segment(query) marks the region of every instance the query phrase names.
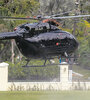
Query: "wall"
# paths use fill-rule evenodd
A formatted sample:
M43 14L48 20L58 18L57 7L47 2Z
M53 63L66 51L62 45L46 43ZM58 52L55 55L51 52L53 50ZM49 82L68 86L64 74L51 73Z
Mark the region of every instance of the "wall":
M60 82L8 82L8 64L6 63L1 63L0 66L0 91L25 91L23 90L31 91L32 89L32 91L36 90L34 91L49 90L56 90L54 91L59 90L89 90L90 88L90 82L71 82L71 79L69 82L69 78L68 75L69 77L68 64L66 63L62 63L64 64L59 65L60 69Z
M33 90L37 91L41 90L39 91L44 90L90 90L90 82L75 82L71 83L73 82L69 82L65 84L64 84L60 82L20 82L22 83L18 82L14 82L16 83L8 83L8 89L6 90L13 91L25 91L23 90L31 91L35 91Z

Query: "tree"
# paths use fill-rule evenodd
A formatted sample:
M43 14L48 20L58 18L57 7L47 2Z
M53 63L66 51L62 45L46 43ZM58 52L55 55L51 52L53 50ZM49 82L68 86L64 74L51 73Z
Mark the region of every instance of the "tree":
M80 59L79 57L79 62L80 66L86 69L89 69L90 71L90 45L89 41L90 43L90 38L89 36L89 40L85 40L84 38L84 41L81 45L79 49Z
M13 2L9 2L7 5L7 7L11 12L11 13L15 14L19 14L20 15L21 14L30 16L28 15L32 15L33 12L37 11L37 9L39 5L39 3L35 0L22 0L24 1L20 0L13 0Z
M90 23L86 22L88 21L84 20L83 23L79 23L80 27L78 27L78 31L80 35L77 37L79 41L80 45L79 46L78 52L80 56L79 60L78 58L78 63L79 63L81 67L85 68L90 70L90 28L87 27L90 27L89 23L90 24ZM82 27L81 28L81 26L82 26Z
M67 0L69 1L65 0L39 0L41 8L42 13L47 14L49 15L53 13L54 14L61 13L69 11L74 10L75 4L74 5L75 1L76 0Z

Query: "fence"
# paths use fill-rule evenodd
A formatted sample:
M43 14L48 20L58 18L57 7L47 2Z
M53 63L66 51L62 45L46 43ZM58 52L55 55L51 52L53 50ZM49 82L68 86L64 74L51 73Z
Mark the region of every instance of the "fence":
M3 63L0 64L0 91L25 91L23 90L28 91L32 91L30 90L34 91L34 90L38 91L41 90L39 91L44 90L89 90L90 88L90 82L72 82L72 75L69 74L71 74L68 68L69 65L66 63L62 63L61 65L57 65L60 67L60 82L8 82L8 66L9 66L8 64L3 62Z

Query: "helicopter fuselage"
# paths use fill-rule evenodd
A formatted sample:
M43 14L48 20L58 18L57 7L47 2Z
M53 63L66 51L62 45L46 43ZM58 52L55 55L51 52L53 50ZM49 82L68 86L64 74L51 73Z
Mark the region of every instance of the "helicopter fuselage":
M60 56L64 56L64 53L67 52L67 54L73 53L77 48L78 46L78 44L76 40L73 35L67 32L59 30L55 31L54 31L42 33L38 35L34 35L33 37L28 38L24 38L20 37L15 39L17 45L21 53L28 58L47 58L62 55Z
M55 27L57 26L50 23L52 22L48 23L38 22L40 23L36 23L24 24L16 28L14 32L8 32L0 34L0 38L1 40L10 39L15 39L17 45L20 51L25 57L30 58L48 58L58 56L65 56L65 51L68 54L70 54L74 52L77 48L78 47L78 43L74 36L68 32L63 31L59 29L57 28L59 27Z

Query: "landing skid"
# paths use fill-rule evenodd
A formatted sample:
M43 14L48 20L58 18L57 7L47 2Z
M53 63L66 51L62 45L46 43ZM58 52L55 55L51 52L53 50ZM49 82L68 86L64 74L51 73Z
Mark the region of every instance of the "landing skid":
M43 64L44 65L29 65L29 63L31 60L30 59L26 59L27 62L25 63L27 64L21 67L28 67L26 68L31 67L40 67L53 66L62 65L64 63L56 63L58 64L54 63L52 63L51 64L50 59L46 59L45 60ZM73 57L68 56L68 55L65 51L65 56L67 57L64 57L68 59L68 62L67 61L66 64L69 63L67 64L72 65L75 63L70 63L70 58L75 58ZM47 64L46 65L47 60L50 62Z
M30 66L31 65L21 66L24 67L41 67L52 66L59 65L63 65L61 64L48 64L44 65L39 65L41 66L36 65L32 65Z
M46 65L47 59L45 59L45 61L43 65L38 65L40 66L36 65L28 65L30 61L29 59L26 59L27 62L26 65L22 66L23 67L44 67L48 65Z
M40 65L41 66L35 65L26 65L21 67L28 67L26 68L31 67L43 67L50 66L54 66L63 65L63 63L59 64L52 64ZM67 63L66 62L66 64L67 64Z
M27 62L25 63L27 64L21 67L40 67L53 66L58 65L60 64L55 64L50 62L50 60L51 59L45 59L45 60L43 64L44 65L28 65L31 60L27 59L26 60ZM46 65L47 60L49 61L48 65L47 63Z
M45 65L39 65L41 66L33 65L26 65L21 67L27 67L25 68L32 67L45 67Z

